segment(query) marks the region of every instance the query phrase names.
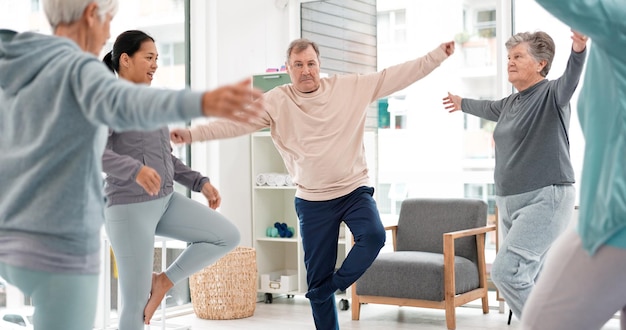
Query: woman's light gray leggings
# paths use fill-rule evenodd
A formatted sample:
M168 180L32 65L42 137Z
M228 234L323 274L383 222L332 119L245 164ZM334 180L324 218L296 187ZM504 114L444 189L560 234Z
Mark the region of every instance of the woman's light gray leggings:
M200 203L175 192L165 197L147 202L111 206L105 209L105 228L115 255L118 270L121 299L121 308L119 320L119 330L144 330L143 312L150 293L153 268L154 238L157 235L191 243L173 263L169 266L165 272L169 279L175 284L216 261L237 246L240 240L240 235L236 226L219 213Z
M10 283L20 289L24 295L31 297L34 308L33 323L35 330L79 330L92 329L95 321L98 290L99 274L65 274L31 270L0 263L0 275Z
M517 318L521 318L523 307L538 277L546 256L547 251L560 234L566 229L571 220L573 214L575 201L575 188L571 185L553 185L525 193L507 196L496 196L500 219L499 229L502 233L503 237L491 271L491 278L505 300Z

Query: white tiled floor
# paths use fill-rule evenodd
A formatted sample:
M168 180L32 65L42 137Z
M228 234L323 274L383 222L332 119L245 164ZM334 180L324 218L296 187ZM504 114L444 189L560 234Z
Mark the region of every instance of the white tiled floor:
M173 318L167 321L172 323L190 325L193 330L233 329L278 330L303 330L314 329L308 300L301 296L296 296L293 298L275 297L272 304L257 303L254 315L250 317L236 320L204 320L197 317L193 313ZM370 304L361 306L361 316L359 321L352 321L351 316L351 309L344 311L338 310L340 328L344 330L357 329L380 330L401 329L446 330L445 315L443 310L391 306ZM497 310L491 310L489 314L482 314L482 309L471 307L458 307L457 312L457 330L484 330L493 329L514 330L519 329L519 321L514 319L511 325L507 325L508 312L500 315ZM620 330L619 320L613 318L601 330ZM156 330L161 328L152 327L152 330Z

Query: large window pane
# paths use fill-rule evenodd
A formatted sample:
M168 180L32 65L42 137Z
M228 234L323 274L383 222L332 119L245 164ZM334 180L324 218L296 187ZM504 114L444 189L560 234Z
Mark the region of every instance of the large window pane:
M495 191L493 179L494 160L494 145L492 135L496 123L458 112L448 114L440 101L448 92L473 99L500 99L513 91L507 82L505 41L511 36L508 31L500 31L501 26L511 26L509 17L514 17L513 32L544 30L555 39L557 51L548 79L555 79L563 73L571 48L570 29L559 22L532 1L511 1L511 13L498 13L499 8L509 8L507 4L493 0L449 0L433 2L399 1L379 1L379 34L378 53L379 69L420 56L451 36L456 40L456 52L443 65L421 81L378 102L379 110L377 172L378 199L384 221L395 222L399 211L399 202L408 197L463 197L484 199L489 205L489 222L495 222ZM577 92L572 100L572 120L570 126L571 155L577 180L581 171L583 144L575 109ZM405 12L404 34L409 42L394 43L391 13ZM495 234L491 233L487 243L487 261L492 262L495 255ZM400 194L394 187L404 186Z
M379 69L423 55L454 35L456 40L456 53L434 72L422 80L379 102L378 159L378 183L380 190L388 193L376 196L385 207L382 212L390 219L396 219L399 208L390 206L407 197L479 197L487 201L492 198L487 192L487 187L493 184L494 157L492 135L495 124L458 112L450 114L444 109L441 101L448 91L466 97L482 99L498 99L496 69L499 44L496 44L496 0L476 1L448 0L433 2L409 1L379 2L379 23L385 23L378 26L379 37L388 42L378 44ZM393 38L387 37L399 31L390 24L393 18L404 23L402 32L410 42L394 42ZM467 187L480 187L484 192L479 194ZM403 187L399 194L397 188L393 194L391 187Z
M379 108L378 149L378 189L377 198L384 221L392 223L397 221L401 201L410 197L462 197L483 199L489 206L489 221L495 223L495 205L493 175L495 161L492 135L495 124L460 112L448 113L442 104L442 98L449 92L466 97L480 99L497 99L505 95L498 95L498 56L507 56L501 52L503 47L497 43L497 4L495 0L450 0L429 2L428 1L378 1L379 17L378 70L425 54L453 36L456 42L456 52L444 64L422 80L378 102ZM495 233L490 233L487 244L487 261L492 262L495 257ZM401 27L407 42L397 42L391 36L399 32L392 23L395 19L404 23Z

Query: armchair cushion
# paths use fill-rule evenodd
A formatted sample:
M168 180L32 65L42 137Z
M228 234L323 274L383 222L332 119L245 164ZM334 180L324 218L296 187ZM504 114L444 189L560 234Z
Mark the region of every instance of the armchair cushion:
M432 301L444 301L444 266L443 254L414 251L398 251L390 253L381 253L370 267L358 281L357 290L358 295L384 296L389 297L427 300ZM465 258L456 256L455 261L455 272L456 294L464 293L479 287L479 276L477 267L473 262ZM419 263L413 262L420 259Z
M479 227L486 225L486 205L482 200L466 199L408 199L403 202L399 216L397 234L397 251L419 251L437 253L443 253L443 242L442 237L443 233ZM464 237L455 241L455 255L464 257L476 263L477 259L476 243L474 237Z

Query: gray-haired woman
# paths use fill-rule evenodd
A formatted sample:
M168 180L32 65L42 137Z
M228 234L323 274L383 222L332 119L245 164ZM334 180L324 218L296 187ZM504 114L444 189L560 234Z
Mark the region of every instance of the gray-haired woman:
M119 81L96 57L110 35L110 22L117 10L117 0L49 0L42 2L55 36L48 36L30 32L19 33L0 42L0 188L0 276L32 298L35 307L34 329L81 330L93 328L96 310L99 264L100 234L104 219L104 199L102 189L102 156L107 138L107 127L121 131L131 129L149 130L158 128L169 122L186 121L199 116L217 115L243 121L256 117L262 109L255 105L249 106L251 99L261 97L261 92L250 89L250 80L208 92L164 91Z
M578 84L583 68L586 52L586 37L574 31L571 54L564 73L560 78L550 81L545 78L550 69L555 51L554 41L547 33L541 31L532 33L525 32L514 35L506 43L508 54L508 79L518 91L503 99L495 101L466 99L449 93L444 99L445 108L452 112L459 110L497 123L493 135L495 146L495 163L494 179L496 190L496 203L499 209L503 239L491 271L491 278L517 318L521 317L523 307L538 276L548 250L559 234L565 230L572 216L575 202L574 173L570 160L569 145L570 100Z

